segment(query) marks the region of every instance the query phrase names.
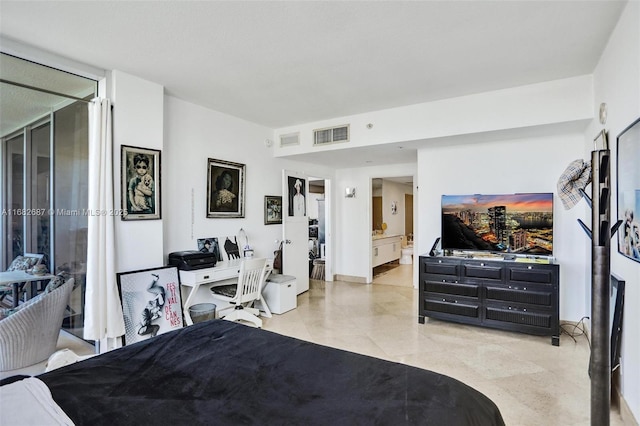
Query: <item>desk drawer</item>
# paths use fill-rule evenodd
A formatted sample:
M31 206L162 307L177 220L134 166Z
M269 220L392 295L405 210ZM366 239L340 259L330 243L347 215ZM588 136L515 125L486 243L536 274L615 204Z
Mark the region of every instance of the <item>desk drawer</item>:
M181 285L191 286L208 283L214 281L218 281L236 276L239 272L239 268L232 269L216 270L213 268L206 268L208 269L193 270L189 271L179 270Z

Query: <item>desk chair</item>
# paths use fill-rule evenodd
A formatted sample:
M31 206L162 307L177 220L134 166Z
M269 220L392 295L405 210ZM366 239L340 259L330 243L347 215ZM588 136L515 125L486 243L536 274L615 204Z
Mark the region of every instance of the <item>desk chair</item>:
M270 309L264 297L263 292L267 283L267 279L272 273L274 269L273 266L273 259L266 259L266 265L263 283L262 283L261 287L260 296L255 305L259 311L259 315L264 317L271 318L272 314Z
M261 298L261 292L265 279L267 264L266 258L245 258L241 264L237 283L228 285L213 287L210 289L214 298L231 304L232 305L218 312L233 308L229 314L222 316L222 318L231 321L238 321L240 320L250 322L260 329L262 326L262 321L258 316L260 311L250 306Z

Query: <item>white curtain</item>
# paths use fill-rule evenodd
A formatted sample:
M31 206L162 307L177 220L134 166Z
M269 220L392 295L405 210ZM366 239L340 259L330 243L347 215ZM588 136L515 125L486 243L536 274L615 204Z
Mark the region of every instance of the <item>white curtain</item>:
M88 217L88 241L85 307L84 338L88 340L103 341L124 335L125 331L122 308L116 284L115 263L114 212L113 187L113 149L111 115L111 105L109 99L95 98L89 105L89 168L88 208L90 213Z

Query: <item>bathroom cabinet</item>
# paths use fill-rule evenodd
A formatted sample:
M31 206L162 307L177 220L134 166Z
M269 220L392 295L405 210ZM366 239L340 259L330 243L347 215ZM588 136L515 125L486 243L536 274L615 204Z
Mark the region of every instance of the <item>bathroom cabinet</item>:
M382 235L380 236L374 236L372 242L372 267L374 267L399 259L401 254L401 236L386 236Z

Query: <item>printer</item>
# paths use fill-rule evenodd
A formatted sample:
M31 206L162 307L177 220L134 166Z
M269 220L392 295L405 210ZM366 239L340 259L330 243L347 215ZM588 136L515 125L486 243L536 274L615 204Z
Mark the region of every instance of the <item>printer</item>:
M170 253L168 260L169 265L175 266L180 270L192 270L215 267L217 260L215 253L203 252L192 250L190 251L182 251Z

